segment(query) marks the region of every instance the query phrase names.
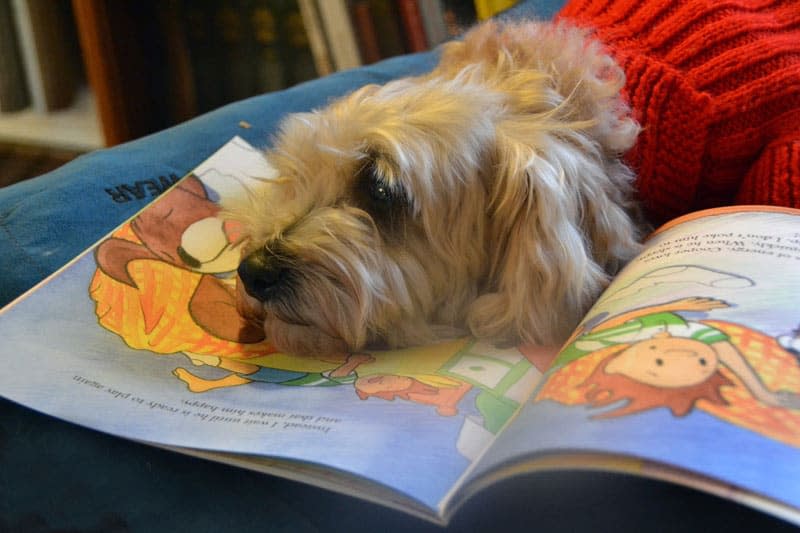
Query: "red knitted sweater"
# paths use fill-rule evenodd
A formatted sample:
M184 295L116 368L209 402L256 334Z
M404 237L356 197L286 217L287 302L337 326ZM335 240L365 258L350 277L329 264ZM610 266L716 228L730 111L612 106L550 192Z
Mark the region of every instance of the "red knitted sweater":
M626 95L643 130L636 145L626 158L638 176L637 186L647 214L655 224L695 209L736 203L767 204L800 207L800 2L795 0L569 0L558 16L595 31L627 73Z

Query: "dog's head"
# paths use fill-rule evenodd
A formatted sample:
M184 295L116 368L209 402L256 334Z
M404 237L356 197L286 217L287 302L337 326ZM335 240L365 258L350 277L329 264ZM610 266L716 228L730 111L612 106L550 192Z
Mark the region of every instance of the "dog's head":
M256 311L269 339L281 349L298 352L345 351L378 341L393 346L429 341L439 333L470 329L476 335L504 342L552 343L564 339L614 270L636 251L636 233L626 213L631 176L618 157L633 144L637 129L619 95L624 79L619 68L577 29L537 24L501 27L489 23L470 33L464 41L446 45L440 66L429 75L365 87L323 109L287 117L268 157L280 177L266 181L228 211L245 224L249 252L238 270L243 283L242 308L249 317Z

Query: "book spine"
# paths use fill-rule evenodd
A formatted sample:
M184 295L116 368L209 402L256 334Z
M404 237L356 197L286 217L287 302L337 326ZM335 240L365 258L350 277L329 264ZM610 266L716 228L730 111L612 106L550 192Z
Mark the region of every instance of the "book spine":
M407 51L405 46L398 14L394 0L368 0L369 5L376 31L381 57L385 58L403 54Z
M247 14L249 29L253 36L253 70L255 74L255 93L275 91L285 87L288 83L289 75L283 58L285 45L283 45L279 29L279 21L282 14L274 8L274 2L264 0L251 5Z
M516 4L518 0L474 0L475 8L478 20L485 20L499 13L508 9Z
M471 2L464 2L460 0L443 0L443 14L449 37L456 37L462 34L466 29L476 21L476 15L475 4Z
M215 74L220 77L223 88L223 103L242 99L251 96L257 92L252 51L254 45L252 31L247 31L248 15L252 7L248 2L238 3L221 2L214 13L215 34L220 37L223 57L222 69Z
M12 0L14 20L18 35L26 81L30 94L32 108L38 112L45 112L47 108L44 91L44 87L34 34L28 3L24 0Z
M171 123L177 123L185 121L197 115L197 97L186 31L183 22L183 14L178 0L170 0L159 3L156 7L160 25L163 30L166 57L168 68L166 69Z
M325 76L333 72L334 68L332 63L321 20L314 0L298 0L298 4L314 61L318 76Z
M317 76L314 58L297 0L288 0L284 9L280 14L282 34L286 52L284 62L287 71L289 84L294 84L312 79Z
M351 3L351 12L364 64L371 64L381 59L381 53L373 16L369 4L368 0L358 0Z
M203 1L193 0L182 0L181 4L186 28L190 59L192 65L193 79L196 95L198 112L203 113L222 105L224 100L221 82L218 77L222 71L222 60L220 47L216 46L214 40L214 22L213 3L208 0Z
M46 112L48 108L47 97L45 90L41 54L37 46L36 33L30 4L25 0L12 0L14 11L14 20L19 38L22 55L22 61L25 71L25 76L30 92L32 108L38 112Z
M118 110L125 109L125 102L117 88L123 86L124 79L120 67L114 59L113 50L108 45L113 35L105 3L96 4L74 1L75 17L88 79L96 98L96 104L106 146L112 146L130 139L132 130L128 115Z
M23 64L13 20L13 15L10 0L0 0L0 28L5 28L5 31L0 32L0 112L16 111L25 108L29 103L28 92Z
M318 0L317 5L324 27L328 44L331 51L336 69L341 70L357 67L361 65L361 59L352 25L349 16L345 0Z
M441 0L424 0L419 3L419 8L427 38L428 46L433 47L443 42L448 39L448 31L444 16L444 8Z
M420 52L428 49L428 41L425 32L424 25L417 0L397 0L398 10L406 38L409 51L414 52Z

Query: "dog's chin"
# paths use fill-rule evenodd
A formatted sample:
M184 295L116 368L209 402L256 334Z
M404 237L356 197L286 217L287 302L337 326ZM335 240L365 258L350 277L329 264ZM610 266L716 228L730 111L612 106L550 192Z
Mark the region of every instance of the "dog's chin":
M315 355L346 354L349 350L348 345L343 339L327 334L316 326L296 323L282 319L275 313L269 310L263 303L249 295L244 289L241 281L237 285L236 309L238 313L250 323L263 328L267 340L278 350L285 353L310 356Z
M275 348L282 352L305 356L313 356L339 354L345 354L349 352L349 347L344 340L327 334L316 326L286 322L271 312L267 311L264 316L263 325L266 337Z

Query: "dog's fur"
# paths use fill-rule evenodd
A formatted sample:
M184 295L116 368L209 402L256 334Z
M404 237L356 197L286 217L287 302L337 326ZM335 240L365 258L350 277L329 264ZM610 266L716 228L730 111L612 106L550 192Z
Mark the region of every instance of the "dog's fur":
M620 94L625 75L608 54L583 31L563 24L486 22L469 32L463 40L444 45L439 66L428 75L366 86L320 110L287 116L268 158L279 173L236 205L227 205L230 216L245 223L249 251L255 251L270 273L269 290L262 303L240 290L240 310L263 324L267 336L279 349L300 353L343 352L378 342L391 347L428 342L438 336L467 331L500 344L521 343L554 344L564 340L609 280L609 276L638 251L638 232L630 217L632 174L619 157L634 144L639 128Z

